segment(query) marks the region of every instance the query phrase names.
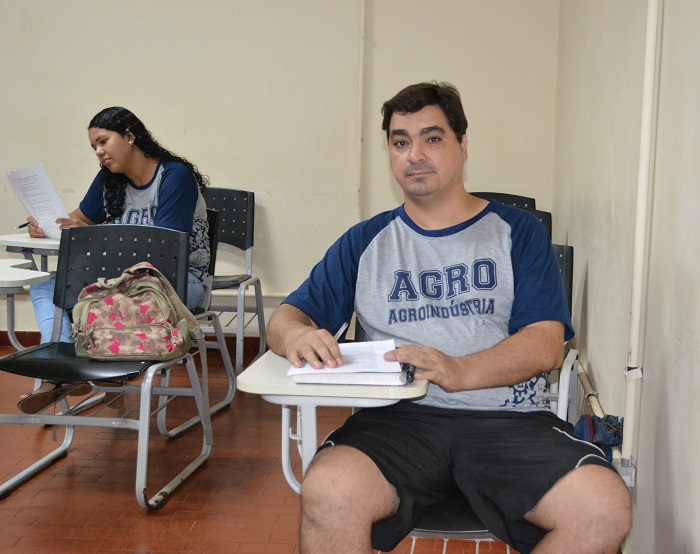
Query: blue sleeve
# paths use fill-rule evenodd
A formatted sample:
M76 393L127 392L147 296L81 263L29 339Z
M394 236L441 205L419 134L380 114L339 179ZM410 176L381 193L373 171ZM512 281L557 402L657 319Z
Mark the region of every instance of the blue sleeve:
M364 251L377 234L397 215L398 209L389 212L385 212L354 226L338 239L329 249L323 258L312 270L310 275L299 288L288 296L283 302L294 306L309 316L318 327L335 333L345 322L349 322L354 312L356 285L360 260Z
M546 231L542 225L532 214L515 209L514 216L509 218L511 226L511 256L513 264L515 293L508 333L512 334L522 327L540 321L561 321L565 326L565 341L570 340L574 335L561 275L551 243Z
M100 177L101 173L98 173L91 184L85 196L78 206L81 211L90 221L96 224L102 224L106 219L106 213L104 209L104 203L102 182Z
M354 309L355 284L357 276L358 261L352 257L352 241L350 230L334 243L328 250L323 258L312 270L309 276L298 289L289 295L283 302L294 306L306 314L318 327L334 333L341 327L344 322L350 322Z
M193 228L194 215L198 198L198 185L193 173L185 166L179 163L173 162L164 164L164 171L160 185L158 196L158 205L153 225L192 233Z

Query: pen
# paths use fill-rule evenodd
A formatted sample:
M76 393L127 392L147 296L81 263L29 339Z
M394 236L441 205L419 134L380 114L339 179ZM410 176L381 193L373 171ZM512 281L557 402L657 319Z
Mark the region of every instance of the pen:
M343 332L347 329L349 323L345 322L336 333L334 336L335 341L339 340Z
M28 221L24 223L16 227L15 226L15 230L21 229L26 227L30 225L30 221L29 223Z

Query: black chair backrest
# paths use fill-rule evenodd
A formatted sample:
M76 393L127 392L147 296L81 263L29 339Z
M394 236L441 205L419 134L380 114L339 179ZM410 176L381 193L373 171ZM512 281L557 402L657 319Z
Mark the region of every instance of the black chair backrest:
M550 212L541 211L536 209L536 202L534 198L509 193L489 192L472 192L471 194L482 199L489 200L523 209L533 214L544 226L548 233L550 240L552 235L552 217Z
M548 212L531 208L519 207L519 209L526 211L534 215L542 224L545 228L547 232L551 241L552 233L552 217L551 212Z
M207 206L219 211L219 242L230 244L242 250L246 250L254 245L255 196L254 192L214 187L207 187L203 193Z
M471 192L470 194L486 200L493 200L500 203L517 207L535 209L536 207L536 202L535 198L527 197L515 194L495 192Z
M209 228L208 233L210 247L210 251L209 274L213 276L216 264L218 240L219 228L219 212L216 210L211 208L207 208L207 219Z
M186 303L189 259L189 233L159 227L109 224L111 225L95 225L62 230L57 266L54 304L64 309L71 309L76 302L80 291L87 285L97 281L101 278L112 278L120 276L124 270L140 262L149 262L165 275L185 304Z
M572 313L573 281L574 250L573 246L553 244L553 247L564 285L564 289L567 300L570 316Z

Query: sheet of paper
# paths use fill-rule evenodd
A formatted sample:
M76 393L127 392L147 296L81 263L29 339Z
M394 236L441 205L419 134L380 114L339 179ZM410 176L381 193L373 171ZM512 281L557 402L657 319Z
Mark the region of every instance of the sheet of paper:
M47 237L56 239L60 239L61 231L55 221L59 218L67 218L68 215L49 178L44 169L43 164L17 171L7 171L7 178L18 197L30 215L35 218Z
M395 343L392 339L384 341L378 341L343 343L339 345L344 362L342 366L335 368L324 367L320 369L315 369L306 363L300 368L290 367L288 374L290 376L315 372L332 373L366 373L370 372L401 373L401 365L397 362L388 362L383 359L384 353L395 349Z

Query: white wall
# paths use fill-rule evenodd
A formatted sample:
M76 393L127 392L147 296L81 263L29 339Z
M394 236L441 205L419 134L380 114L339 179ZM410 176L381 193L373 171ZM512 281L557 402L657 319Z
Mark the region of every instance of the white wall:
M698 371L700 321L697 277L700 273L700 222L696 214L700 196L700 108L700 63L695 53L699 51L700 5L693 0L664 0L662 13L661 58L659 69L658 122L651 205L652 217L644 330L642 366L644 370L640 408L639 443L634 453L637 463L637 485L633 491L634 525L623 551L633 554L700 552L700 473L695 462L699 457L700 415ZM576 249L575 322L584 365L596 384L604 408L610 413L622 414L624 375L627 360L631 270L639 157L643 65L647 3L630 0L614 2L564 0L561 4L556 140L553 200L556 227Z
M636 207L646 9L645 3L633 0L610 3L602 0L591 2L562 1L560 25L554 185L553 184L554 240L575 246L574 325L577 332L576 344L591 378L601 391L601 403L610 413L621 414L624 396L622 374L627 358L631 268Z
M99 5L87 0L0 0L0 168L17 169L43 161L68 209L75 207L97 169L86 135L87 121L101 108L118 103L133 109L167 146L192 159L217 185L252 189L257 193L257 266L270 309L303 278L330 243L351 224L401 201L389 173L379 115L380 104L408 83L428 79L449 80L461 89L469 121L470 160L467 165L467 187L534 194L543 208L553 208L555 240L575 246L575 325L582 358L609 413L622 414L639 148L646 2L590 0L441 0L428 4L414 0L297 0L126 1ZM700 8L695 0L666 0L664 8L658 134L645 337L644 374L634 528L624 551L631 553L700 552L700 475L697 470L699 423L697 361L700 327L697 290L699 221L695 215L700 196L699 61ZM5 182L0 180L2 234L24 219L24 212ZM18 330L36 329L29 305L22 301Z
M700 197L700 61L695 53L700 51L700 38L697 31L700 20L700 4L692 0L666 0L664 9L656 166L654 194L647 322L645 340L645 368L640 426L642 430L639 447L639 484L636 494L635 532L629 542L629 552L700 552L700 474L696 462L700 457L700 380L698 372L700 324L700 221L697 215Z
M360 52L359 48L360 6L358 2L322 2L311 0L198 1L130 0L108 4L79 0L57 2L0 0L0 73L4 76L0 94L0 168L17 169L43 162L69 212L76 207L98 168L87 138L87 123L98 110L111 105L124 105L138 114L164 145L195 162L215 185L252 190L256 193L256 264L266 296L287 293L306 276L312 259L319 258L337 234L358 220L357 195L360 169L358 128ZM0 181L2 233L7 233L26 216L4 178ZM37 328L27 301L20 301L18 330Z
M434 80L451 82L459 89L469 124L468 131L469 160L466 166L465 181L467 190L495 191L520 193L536 197L539 208L549 210L553 164L554 114L557 51L558 1L544 0L522 2L517 0L481 1L445 0L428 3L418 0L370 0L367 4L364 136L362 188L362 216L367 217L401 203L401 194L390 173L385 135L381 129L380 106L406 85L417 82Z
M379 111L382 103L408 83L432 79L449 80L461 89L470 122L470 158L467 188L519 192L537 197L542 207L550 207L554 125L554 107L558 0L440 1L429 4L413 0L345 0L341 2L264 0L154 0L96 4L87 0L67 0L60 2L0 0L0 69L4 78L0 93L0 169L17 169L43 162L68 210L75 208L98 168L87 140L86 127L91 117L103 107L119 104L134 110L166 146L191 159L217 185L256 191L256 270L261 276L268 314L284 295L296 287L327 248L351 224L401 202L389 171ZM0 204L0 217L8 222L0 233L7 233L26 216L3 178L0 189L6 201ZM36 329L30 305L23 297L19 301L17 330ZM232 256L219 259L230 266L239 261Z

